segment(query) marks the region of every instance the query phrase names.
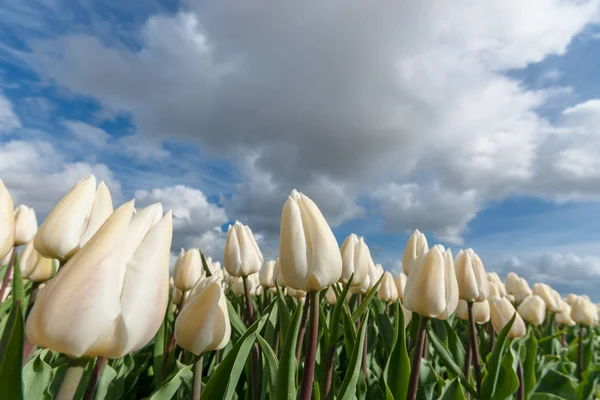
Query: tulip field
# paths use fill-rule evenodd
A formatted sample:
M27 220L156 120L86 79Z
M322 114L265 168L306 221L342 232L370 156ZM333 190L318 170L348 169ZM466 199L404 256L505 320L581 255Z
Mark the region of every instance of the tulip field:
M158 203L137 209L133 200L114 208L108 187L93 176L76 183L39 225L35 211L23 204L15 208L9 189L0 183L0 400L25 399L242 399L246 400L455 399L600 399L600 307L584 294L561 295L547 284L528 281L512 272L503 277L485 269L484 262L473 249L455 251L429 244L424 234L415 229L407 243L398 243L398 258L402 257L402 271L390 272L374 262L365 239L352 233L340 245L318 207L309 197L294 190L282 203L279 257L265 261L250 227L237 221L229 227L221 264L198 249L178 249L175 265L171 265L173 216Z

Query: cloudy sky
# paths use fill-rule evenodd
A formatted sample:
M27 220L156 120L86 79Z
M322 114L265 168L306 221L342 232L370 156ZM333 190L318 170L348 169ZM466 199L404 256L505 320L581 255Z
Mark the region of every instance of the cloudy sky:
M42 218L75 181L92 173L107 182L117 204L135 196L139 205L159 201L175 211L175 247L196 247L221 260L227 223L238 219L251 225L267 258L276 256L281 206L294 186L315 200L332 226L340 244L350 232L365 236L375 260L391 270L397 270L409 232L419 227L433 243L439 242L455 250L472 246L482 257L487 269L503 274L512 269L532 282L545 281L564 293L587 293L600 302L597 288L600 278L600 3L586 0L405 1L369 2L354 0L308 1L178 0L127 2L120 1L5 0L0 11L0 175L18 203L33 205Z

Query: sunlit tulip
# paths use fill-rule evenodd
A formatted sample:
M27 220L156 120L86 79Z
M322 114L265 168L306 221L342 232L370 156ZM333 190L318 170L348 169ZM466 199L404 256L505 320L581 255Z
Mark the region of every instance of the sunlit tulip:
M306 291L298 290L288 287L286 290L286 294L297 299L302 299L306 298L307 293Z
M592 303L585 298L580 296L575 299L571 305L571 318L578 324L587 326L596 324L598 319L597 310L593 303Z
M520 303L522 301L527 297L532 294L532 292L526 280L512 272L507 275L506 283L505 285L507 293L513 295L516 303Z
M572 293L568 295L566 301L569 305L570 305L574 304L572 303L579 297L575 294Z
M19 266L20 264L22 278L38 283L47 281L54 276L58 267L58 262L55 260L49 259L42 256L36 251L33 245L33 241L29 241L25 246L19 257Z
M559 294L548 285L541 283L537 283L533 285L533 294L539 296L544 302L549 311L555 312L560 312L562 309L563 301Z
M279 256L281 264L281 270L284 280L288 287L305 291L319 291L338 281L342 273L342 257L335 236L317 206L311 199L294 189L285 203L282 211L281 222Z
M352 275L352 286L360 286L362 282L366 277L368 273L371 260L371 256L370 251L363 238L359 238L354 234L350 234L344 241L341 248L342 262L342 274L340 281L345 284L350 278Z
M176 287L173 287L172 290L171 298L171 302L176 305L178 305L182 303L183 297L184 294L182 290Z
M210 277L200 281L192 291L183 308L176 319L174 333L177 344L184 349L198 356L206 351L219 350L225 347L230 340L231 332L226 297L218 279Z
M413 265L418 258L423 255L429 251L427 240L424 234L422 234L417 228L409 238L407 243L403 257L402 264L404 273L408 276L409 275Z
M77 183L59 202L46 218L40 227L34 239L34 246L39 253L48 258L53 258L61 260L67 260L77 251L86 244L111 214L113 210L111 195L104 182L100 182L96 188L96 178L92 176Z
M570 327L575 325L575 321L571 318L571 306L568 304L566 304L563 311L559 313L556 314L555 319L556 323L559 324L565 325Z
M333 288L334 285L331 285L327 290L325 296L326 299L328 303L332 305L336 305L337 303L337 297ZM335 284L338 285L340 284ZM340 287L342 286L337 286Z
M512 304L515 304L515 297L513 295L509 294L505 295L507 296L503 296Z
M264 264L259 273L259 280L262 287L267 289L275 287L274 271L276 260L269 260Z
M6 255L4 258L0 259L0 267L8 265L12 256L13 251L14 251L12 247L11 249Z
M532 295L523 300L523 301L518 307L517 311L520 314L524 321L528 322L535 326L541 325L544 321L546 313L546 304L540 296L536 295Z
M14 242L15 246L23 245L31 241L38 229L38 225L35 210L24 205L19 205L14 212L15 220L15 227Z
M452 255L449 249L444 253L443 247L437 245L419 258L412 268L407 280L404 295L404 304L406 308L423 316L441 319L445 319L455 311L458 303L458 286L454 269Z
M360 284L360 285L350 287L350 293L356 294L365 295L369 292L370 288L372 287L371 282L370 274L367 274L367 275ZM371 262L372 266L368 268L373 268L374 270L374 263Z
M258 273L250 274L246 279L246 287L250 295L253 296L258 294L257 291L260 287L260 283ZM243 281L243 277L234 277L232 283L231 287L234 294L238 296L244 296L245 294Z
M395 281L399 299L403 299L404 298L404 294L407 277L403 272L400 272L396 278Z
M383 275L380 285L378 289L378 295L379 299L386 303L390 303L396 301L398 298L398 294L396 286L393 277L390 272L385 271Z
M385 273L381 264L373 264L373 265L369 270L369 291L374 288L374 287L383 275Z
M492 325L496 333L499 333L507 324L512 318L516 314L515 320L508 334L508 338L515 338L523 336L526 334L526 326L521 316L516 311L513 305L505 298L494 296L489 299L491 317Z
M15 229L15 219L13 211L13 202L10 194L0 178L0 259L2 259L10 252L14 245Z
M263 257L250 228L237 221L234 224L229 226L227 239L225 244L224 259L225 268L231 276L237 277L248 276L259 271L263 263Z
M457 255L454 263L459 290L459 298L469 302L480 302L485 300L488 295L488 282L484 267L482 262L478 255L471 249L464 250L460 250Z
M275 282L282 288L285 288L286 286L281 270L281 264L279 258L277 258L274 267L274 274L273 272Z
M498 296L502 296L500 293L500 291L498 285L493 281L488 281L488 297Z
M187 252L182 248L176 262L173 272L174 283L176 287L185 292L192 289L197 282L204 274L200 253L199 249L189 249Z
M499 293L499 296L506 296L507 293L504 284L497 273L495 272L488 272L487 274L487 278L489 282L493 282L495 286ZM492 296L492 294L488 294L488 298Z
M474 302L472 306L472 312L474 320L477 324L483 324L487 323L490 319L490 308L488 300L481 302ZM468 320L468 303L464 300L460 299L456 310L456 314L459 318L464 320Z
M163 320L168 303L169 293L169 262L172 233L172 216L170 211L163 216L161 204L155 204L134 213L133 200L118 208L79 252L75 254L40 293L27 321L26 334L30 342L76 358L83 356L117 358L142 348L154 337Z

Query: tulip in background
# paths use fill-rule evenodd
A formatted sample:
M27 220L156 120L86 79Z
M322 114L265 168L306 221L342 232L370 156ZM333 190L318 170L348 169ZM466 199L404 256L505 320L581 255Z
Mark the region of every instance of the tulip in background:
M372 265L369 269L369 284L368 291L369 291L374 288L374 287L380 280L384 273L384 272L383 268L381 264L372 264Z
M544 321L546 313L546 304L540 296L536 295L531 295L526 298L519 306L517 310L523 319L525 321L535 326L541 325Z
M576 323L580 325L587 326L596 325L598 322L598 314L595 306L587 299L579 295L571 304L571 317Z
M571 318L571 307L569 304L565 304L565 305L562 312L556 314L555 320L557 324L565 325L566 326L570 327L575 325L575 321Z
M403 272L400 272L397 277L396 276L395 282L397 289L399 299L403 299L404 298L404 294L407 277Z
M248 292L250 296L256 296L258 288L260 284L259 279L258 273L255 273L248 276L245 280L241 277L234 277L231 282L231 289L234 294L238 296L243 296Z
M468 302L482 302L488 297L488 281L482 261L476 253L471 249L459 251L454 262L459 290L459 298Z
M327 301L330 305L335 306L337 303L337 297L333 288L334 285L331 285L327 290L325 296L325 297ZM339 284L335 284L339 286L340 288Z
M378 295L381 300L386 303L390 303L396 301L398 298L398 292L393 277L390 272L384 272L382 280L378 290Z
M557 313L562 311L563 303L562 299L559 294L548 285L541 283L535 283L533 287L532 293L540 297L544 301L546 306L549 311Z
M370 264L372 261L370 251L362 236L359 240L358 235L352 234L346 238L341 247L342 263L342 273L340 281L345 284L350 278L352 275L352 286L360 286L368 274Z
M15 227L15 217L13 211L13 202L10 194L0 178L0 259L3 259L12 249L14 245Z
M100 182L97 187L95 176L91 176L79 182L63 197L42 223L34 239L34 245L37 251L45 257L58 259L62 261L66 261L85 245L113 212L113 206L110 193L104 182Z
M189 249L187 252L182 248L176 262L173 272L174 285L184 292L191 290L198 281L204 274L200 253L199 249Z
M523 301L527 297L533 293L525 279L512 272L507 275L505 286L507 293L514 296L514 302L519 303Z
M15 246L24 245L31 241L38 229L38 225L35 210L24 205L19 205L14 212L15 218L15 229L14 240Z
M249 227L236 221L233 226L229 226L224 255L224 260L225 268L230 275L236 277L246 277L259 271L263 263L263 257L259 248Z
M424 234L422 234L417 228L409 238L405 250L402 261L402 265L404 273L409 276L413 265L419 257L423 255L429 251L427 240Z
M490 308L489 303L486 299L486 301L473 303L472 310L475 323L479 324L483 324L487 323L490 319ZM460 299L457 307L456 312L457 317L463 320L467 321L469 320L468 311L468 303L464 300Z
M260 284L263 288L268 289L275 287L275 282L274 273L276 261L274 260L269 260L264 264L259 273L259 278Z
M505 327L515 314L516 314L515 320L508 334L509 339L516 338L524 336L526 333L526 329L525 324L521 316L517 312L513 305L505 298L494 296L489 299L492 325L496 333L498 333Z
M58 267L58 261L46 258L39 254L35 249L33 245L33 241L29 241L25 246L19 257L19 263L21 270L21 275L23 279L27 279L37 283L45 282L54 276Z
M487 274L487 278L489 282L493 284L498 291L499 292L498 296L506 296L507 294L504 284L497 273L495 272L488 272ZM489 298L493 295L489 294L488 296Z

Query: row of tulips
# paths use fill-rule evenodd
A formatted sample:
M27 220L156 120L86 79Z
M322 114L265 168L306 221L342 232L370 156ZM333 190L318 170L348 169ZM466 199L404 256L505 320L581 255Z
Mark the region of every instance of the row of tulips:
M351 233L340 246L318 207L310 198L293 190L282 209L279 258L265 262L250 227L237 222L229 227L222 265L197 249L181 250L170 277L169 260L172 236L172 215L157 204L136 210L132 200L114 210L109 189L91 177L76 184L38 227L34 210L23 205L15 208L7 188L0 182L0 288L0 387L6 399L186 399L387 399L592 399L600 396L599 308L588 297L571 294L564 299L548 285L537 283L530 287L526 280L510 272L504 283L496 273L486 272L482 260L471 248L454 254L440 245L429 247L426 237L417 230L409 238L402 261L403 271L395 277L373 261L366 240Z

